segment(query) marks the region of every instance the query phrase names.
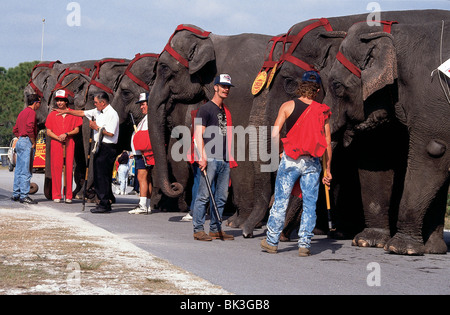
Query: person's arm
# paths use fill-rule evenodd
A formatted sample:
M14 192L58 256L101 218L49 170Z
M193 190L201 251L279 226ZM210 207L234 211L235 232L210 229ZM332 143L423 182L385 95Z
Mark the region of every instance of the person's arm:
M206 127L201 125L196 125L194 131L194 139L197 146L198 151L200 154L198 163L199 167L202 172L206 169L207 165L207 157L206 152L204 146L203 134L204 134Z
M275 144L274 147L280 146L279 147L280 156L283 151L281 145L282 145L280 139L280 133L282 128L285 123L287 118L291 115L294 108L295 104L293 101L289 101L287 102L286 102L281 106L271 134L272 140Z
M325 122L325 127L324 125L325 131L325 135L327 143L327 148L325 153L326 157L326 176L324 176L322 180L323 184L330 186L331 180L332 180L331 169L332 150L331 145L331 134L329 122L328 118Z
M56 115L60 116L58 115L68 114L79 117L84 117L85 115L85 111L83 110L78 110L60 109L53 109L59 113Z

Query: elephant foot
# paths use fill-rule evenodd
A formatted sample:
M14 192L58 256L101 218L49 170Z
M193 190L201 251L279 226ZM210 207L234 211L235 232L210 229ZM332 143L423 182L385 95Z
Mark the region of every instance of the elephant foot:
M430 236L425 244L425 253L428 254L446 254L448 249L446 244L443 238L443 233L441 233L433 232Z
M226 226L233 228L239 228L245 221L246 220L239 216L233 216L229 218L226 223Z
M244 224L242 228L243 237L246 238L252 238L254 237L253 233L254 229L254 227L247 224Z
M412 236L400 233L397 233L392 239L388 241L384 247L385 250L395 254L406 255L424 255L425 251L425 247L421 238L413 237Z
M352 242L352 246L365 247L370 247L383 248L390 239L390 233L388 229L384 229L366 228L360 233L355 236Z

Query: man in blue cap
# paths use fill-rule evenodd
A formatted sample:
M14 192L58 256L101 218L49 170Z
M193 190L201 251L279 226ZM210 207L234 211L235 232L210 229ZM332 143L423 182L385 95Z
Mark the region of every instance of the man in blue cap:
M316 221L316 204L322 167L319 159L322 155L327 154L326 176L322 179L324 184L329 185L332 177L330 172L331 154L331 140L329 120L331 114L329 106L313 101L320 89L321 80L319 74L314 71L308 71L303 76L297 92L300 97L282 104L272 133L272 141L279 142L280 131L285 123L287 136L282 139L283 145L283 152L276 178L275 191L275 198L267 224L267 237L261 241L261 247L265 252L276 253L280 235L284 226L286 210L288 205L289 199L295 184L299 179L303 202L303 211L299 230L298 253L301 257L310 255L310 246Z

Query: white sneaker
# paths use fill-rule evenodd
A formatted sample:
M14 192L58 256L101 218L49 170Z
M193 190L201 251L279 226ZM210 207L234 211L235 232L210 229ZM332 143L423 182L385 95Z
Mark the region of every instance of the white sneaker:
M188 212L181 220L181 221L186 222L192 221L193 218L192 217Z
M66 198L65 203L71 204L72 203L72 199L67 199Z
M53 201L56 203L60 203L62 201L59 199L54 199Z
M139 204L135 207L135 208L129 211L128 213L133 214L145 214L143 213L147 214L147 209Z

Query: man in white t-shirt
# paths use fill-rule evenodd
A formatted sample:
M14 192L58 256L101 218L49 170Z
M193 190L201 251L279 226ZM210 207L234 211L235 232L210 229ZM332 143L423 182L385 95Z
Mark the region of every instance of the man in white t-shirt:
M98 141L101 131L103 137L98 151L94 156L94 187L97 195L100 202L96 208L91 210L92 213L105 213L111 211L111 200L115 200L112 190L112 174L116 155L116 146L119 134L119 117L117 113L109 103L108 93L102 92L95 95L94 100L95 109L87 110L56 110L61 114L70 114L76 116L89 118L89 127L94 130L94 141Z

